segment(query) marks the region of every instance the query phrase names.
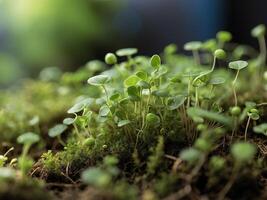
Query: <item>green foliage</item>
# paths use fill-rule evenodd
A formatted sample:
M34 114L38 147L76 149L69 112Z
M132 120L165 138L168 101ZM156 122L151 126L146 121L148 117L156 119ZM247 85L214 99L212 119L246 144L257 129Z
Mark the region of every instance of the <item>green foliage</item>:
M217 38L205 43L193 43L184 45L193 53L193 57L175 54L176 46L168 46L161 55L162 59L157 55L150 57L136 55L137 49L123 49L116 52L116 55L128 57L119 63L114 53L106 55L105 62L114 65L104 72L105 66L101 61L91 61L80 72L64 74L61 80L46 80L45 85L47 84L54 88L55 106L59 100L63 103L68 100L69 107L64 107L64 113L44 123L45 110L41 108L43 115L38 111L25 115L20 123L27 122L26 128L17 129L20 133L35 132L34 136L30 134L22 135L17 139L23 145L20 155L6 154L0 155L0 167L15 167L25 180L30 171L45 180L69 183L78 183L81 177L85 190L92 188L103 196L117 199L158 198L176 199L182 194L187 199L194 190L210 198L224 199L232 196L229 192L236 180L249 177L255 179L265 168L263 141L267 128L264 122L266 115L266 88L261 67L250 70L251 59L232 61L236 55L224 43L229 42L231 38L227 32L219 32ZM31 91L30 96L39 94L33 98L42 107L45 96ZM5 110L0 109L0 124L6 124L5 116L9 113ZM43 153L40 160L34 164L39 155L31 154L36 149ZM0 103L4 105L10 99L6 96L0 97ZM10 147L10 143L4 143L3 149L3 153ZM229 68L236 70L233 82L233 71L226 68L229 62ZM215 68L218 59L224 59L218 64L222 67ZM260 150L257 155L259 161L255 161L258 145ZM58 111L50 101L47 105ZM47 140L47 134L56 138ZM12 161L14 156L18 158L18 163ZM33 146L39 139L41 135L43 140ZM64 139L60 137L63 132L69 133L64 135ZM18 121L9 119L14 125ZM251 134L252 129L259 134ZM58 92L63 96L57 97ZM21 148L18 144L14 147ZM87 79L89 84L85 84Z
M252 160L256 153L256 147L252 144L243 142L239 142L234 144L233 145L231 148L231 153L236 161L237 162L241 164L248 162Z
M164 139L161 135L161 137L159 137L157 145L153 151L152 149L153 154L148 157L147 170L148 174L155 174L156 170L161 166L163 157L164 155Z

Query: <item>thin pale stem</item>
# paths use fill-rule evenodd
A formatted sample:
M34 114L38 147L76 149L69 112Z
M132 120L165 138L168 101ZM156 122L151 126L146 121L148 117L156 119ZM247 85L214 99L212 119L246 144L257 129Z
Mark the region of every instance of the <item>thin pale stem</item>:
M196 65L200 65L200 58L198 50L193 50L195 51L192 51L194 59L196 63Z
M267 51L266 50L266 45L265 38L266 37L262 36L257 40L259 40L260 54L260 55L262 58L263 63L261 63L265 65L266 61L266 55Z
M104 90L106 98L106 102L108 105L108 94L106 89L104 85L102 85L102 87Z
M248 119L245 130L245 142L247 139L247 133L249 126L251 118L249 116Z
M237 106L237 100L236 87L235 87L237 79L239 74L239 70L238 69L234 80L232 83L233 93L234 94L235 106Z

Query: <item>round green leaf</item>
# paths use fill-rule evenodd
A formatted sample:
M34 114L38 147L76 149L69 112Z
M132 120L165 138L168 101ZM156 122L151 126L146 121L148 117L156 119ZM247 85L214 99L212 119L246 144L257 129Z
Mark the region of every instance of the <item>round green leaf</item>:
M158 69L160 67L161 63L161 59L159 55L153 55L150 60L150 64L154 69Z
M103 107L102 105L99 111L99 115L102 117L105 117L109 114L110 110L108 106L107 105L103 105Z
M68 125L70 125L74 123L76 119L77 118L66 118L63 120L63 124Z
M106 64L112 65L117 63L117 58L115 54L111 53L107 53L105 57L105 60Z
M263 123L259 125L253 127L253 131L256 133L259 133L264 135L267 136L267 123Z
M93 185L99 187L103 187L107 185L111 182L111 176L109 174L102 170L98 168L94 167L93 167L86 170L82 173L82 181L85 183Z
M212 77L209 82L209 84L213 85L217 85L225 83L225 79L221 77Z
M179 156L180 156L181 159L190 163L191 164L195 163L200 158L201 152L198 150L194 148L189 148L182 150Z
M220 31L216 34L216 38L220 41L223 42L227 42L231 41L232 37L232 34L230 32L224 31Z
M251 161L255 155L257 151L255 145L254 145L250 143L243 142L239 142L234 144L233 144L231 148L231 153L233 157L234 157L236 161L241 163Z
M181 95L179 95L177 96L168 98L167 103L168 109L170 110L174 110L178 108L184 103L185 99L185 97Z
M19 136L17 139L17 142L21 144L32 144L38 142L40 139L39 135L36 134L31 132L28 132L24 134Z
M150 125L156 125L160 123L160 118L156 115L152 113L148 113L146 116L146 122Z
M264 36L266 31L266 28L264 24L261 24L257 26L252 29L251 34L252 36L258 38L256 37Z
M53 128L49 129L48 135L53 138L54 137L56 137L62 134L67 128L68 127L64 124L57 124L59 125L55 125Z
M0 170L0 180L6 181L7 180L11 180L15 178L16 176L16 171L14 169L6 167L1 167Z
M88 79L88 84L90 84L96 86L101 86L109 82L110 78L106 75L99 75L92 77Z
M240 70L248 66L248 63L246 61L238 60L239 61L234 61L229 63L229 68L237 70Z
M218 49L214 52L214 56L219 59L225 59L226 57L226 52L222 49Z
M118 127L122 127L126 125L132 123L128 120L122 120L118 122Z
M76 104L67 111L67 113L72 114L77 113L83 110L85 107L84 103L80 102Z
M202 47L202 43L199 41L191 41L193 42L189 42L184 45L184 49L188 51L194 51L198 50Z
M124 84L126 87L135 86L138 82L139 81L141 80L138 76L134 75L129 76L127 79L124 80Z
M142 71L139 71L135 73L136 76L145 81L146 81L148 76L146 72Z
M103 61L95 60L91 60L93 61L89 61L86 65L86 68L91 72L99 72L104 70L105 68L105 63L101 62Z
M130 56L135 54L139 51L135 48L126 48L122 49L118 50L117 49L116 54L121 57L124 56Z

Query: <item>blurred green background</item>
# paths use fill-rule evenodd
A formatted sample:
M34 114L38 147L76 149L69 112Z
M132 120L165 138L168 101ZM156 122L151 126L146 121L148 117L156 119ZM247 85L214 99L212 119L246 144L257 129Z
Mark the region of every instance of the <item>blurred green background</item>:
M137 47L140 53L147 55L161 52L164 47L170 43L175 43L180 47L186 42L193 40L206 40L214 37L218 30L228 30L233 32L234 42L256 45L256 41L250 39L250 29L256 25L262 23L267 24L267 14L264 9L267 5L267 1L259 0L252 1L232 0L110 0L0 0L0 88L7 87L26 77L37 77L42 68L52 66L60 67L64 71L74 70L83 65L91 59L103 59L105 53L114 51L119 48L132 47Z
M113 17L119 7L123 5L122 1L90 0L73 0L69 1L63 0L0 0L0 84L5 85L21 77L36 75L40 69L46 66L59 66L67 70L80 64L85 62L88 58L96 56L97 49L104 45L108 48L111 44L106 35L111 36L115 32L111 25L107 19Z

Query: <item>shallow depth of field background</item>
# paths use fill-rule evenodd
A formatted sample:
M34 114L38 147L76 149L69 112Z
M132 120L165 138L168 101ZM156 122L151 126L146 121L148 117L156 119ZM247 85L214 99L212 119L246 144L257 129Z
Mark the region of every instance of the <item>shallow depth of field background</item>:
M246 1L242 0L77 0L73 1L59 0L0 0L0 88L5 88L16 83L27 77L36 77L42 68L49 66L57 66L64 70L74 70L91 59L102 59L107 52L126 47L137 47L140 53L147 55L160 52L168 43L176 43L181 51L183 43L193 40L204 40L214 37L218 30L228 30L232 32L235 42L246 43L256 46L256 41L250 38L250 29L254 26L261 23L267 24L267 14L265 10L267 6L267 0Z

